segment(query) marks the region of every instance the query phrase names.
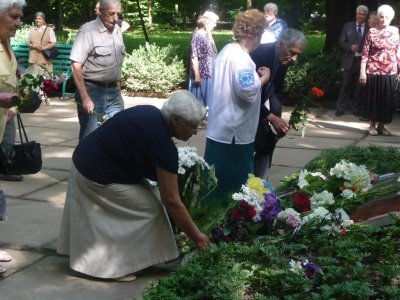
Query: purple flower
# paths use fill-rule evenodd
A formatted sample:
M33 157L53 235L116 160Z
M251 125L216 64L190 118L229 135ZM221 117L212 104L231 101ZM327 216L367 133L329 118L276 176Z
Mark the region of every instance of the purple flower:
M302 261L301 264L304 270L306 275L308 278L312 278L316 273L323 273L321 268L316 264L312 263L308 263L304 264L303 263Z
M275 194L267 193L264 194L265 199L264 206L262 212L260 213L261 221L271 225L273 224L274 219L278 213L282 211L281 207L278 205L277 198Z

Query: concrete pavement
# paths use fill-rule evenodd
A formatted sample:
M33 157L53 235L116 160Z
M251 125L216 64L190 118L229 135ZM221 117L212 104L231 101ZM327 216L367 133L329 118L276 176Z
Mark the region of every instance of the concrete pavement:
M72 153L78 141L78 121L76 113L76 105L70 100L63 101L52 97L50 106L43 106L33 114L23 114L23 119L29 139L42 143L43 168L39 174L24 176L23 182L0 182L6 194L9 220L5 222L0 222L0 248L8 252L14 259L9 263L0 263L8 270L5 276L0 278L0 299L67 299L71 300L76 299L126 299L139 298L146 285L169 273L161 271L149 270L138 276L137 280L129 283L121 283L91 279L69 269L67 257L59 255L55 252L65 195ZM400 115L395 113L393 123L386 127L393 133L390 137L368 135L368 123L360 121L350 113L338 117L334 117L335 109L315 108L309 115L309 121L305 138L301 138L301 133L291 130L287 137L278 142L274 155L270 178L270 183L276 187L280 179L299 170L310 160L327 148L354 145L366 146L371 144L400 147ZM187 142L179 142L178 146L190 145L197 148L200 155L204 154L205 130L203 129ZM160 107L165 100L159 99L137 98L125 97L127 107L149 103ZM289 118L290 108L284 108L284 117Z

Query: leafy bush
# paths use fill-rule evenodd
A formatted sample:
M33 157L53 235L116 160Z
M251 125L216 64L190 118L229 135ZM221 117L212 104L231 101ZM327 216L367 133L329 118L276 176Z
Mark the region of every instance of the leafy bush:
M308 91L314 86L315 86L323 90L325 94L325 98L332 98L337 96L342 82L342 72L339 66L340 66L341 52L337 50L329 54L322 53L315 55L300 56L299 60L289 68L285 78L285 92L286 104L294 104L298 98L307 95Z
M148 91L166 94L178 87L181 82L185 80L185 69L182 61L176 54L178 46L169 45L165 47L159 47L154 44L146 44L145 47L141 46L130 54L126 54L122 68L122 82L123 88L132 91Z

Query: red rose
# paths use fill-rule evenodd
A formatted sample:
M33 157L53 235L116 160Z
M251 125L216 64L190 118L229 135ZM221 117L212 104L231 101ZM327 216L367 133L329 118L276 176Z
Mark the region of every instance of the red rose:
M254 208L246 202L247 201L242 200L239 205L244 211L245 213L246 211L247 216L251 218L252 219L256 214L256 212ZM243 214L244 216L244 213Z
M232 213L232 218L236 220L242 220L244 219L244 215L243 211L236 209L237 210L233 210Z
M294 196L294 203L297 208L300 212L306 212L311 210L311 203L309 198L307 194L303 192L296 192Z
M256 212L254 208L251 206L249 204L246 211L248 215L249 215L251 219L255 217L256 216Z
M318 89L317 87L313 87L311 91L311 93L315 95L316 97L320 97L324 96L324 94L323 90Z
M46 94L52 93L58 89L58 85L56 83L49 79L43 81L42 91Z

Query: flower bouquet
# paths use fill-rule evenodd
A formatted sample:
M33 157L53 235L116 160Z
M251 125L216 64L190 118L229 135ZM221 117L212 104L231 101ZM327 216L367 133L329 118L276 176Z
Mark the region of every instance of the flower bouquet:
M212 233L213 240L216 242L221 241L231 242L240 241L250 241L267 230L273 223L275 218L281 210L277 198L271 185L264 180L254 176L253 174L250 174L246 184L242 186L241 191L232 195L232 200L226 210L226 214Z
M313 87L307 96L297 101L290 116L289 125L290 126L297 131L298 129L298 123L302 129L302 138L305 136L306 126L308 122L307 114L309 111L308 107L311 105L318 105L318 103L313 99L317 98L321 98L324 94L323 90L316 88L318 87Z
M178 171L178 185L181 198L182 201L189 210L192 207L201 206L202 201L217 187L217 179L215 176L215 171L214 166L209 166L202 156L197 155L197 149L193 147L178 147L179 166Z
M379 182L377 175L368 171L365 166L355 164L346 160L341 160L325 175L319 172L309 172L305 169L299 173L297 182L288 192L280 196L283 207L292 207L294 206L304 212L309 208L313 209L321 206L331 211L342 208L348 211L354 207L376 197L389 195L400 191L400 181L384 182ZM307 201L310 201L308 205Z
M354 223L349 217L345 210L339 207L334 208L329 201L315 201L304 192L291 193L290 196L286 195L280 198L275 194L273 188L265 181L250 174L246 185L242 186L241 191L232 195L232 199L226 211L224 218L222 218L212 232L212 237L215 242L221 241L230 242L245 241L249 242L268 234L292 239L301 233L305 233L313 231L326 232L329 234L345 234L349 226Z
M17 86L17 91L20 95L20 102L17 106L21 112L31 106L33 100L34 101L35 93L39 99L44 100L49 105L48 95L54 92L58 89L58 85L69 79L68 78L65 73L58 74L54 74L53 79L47 68L39 64L34 64L26 69L23 78L19 79Z

